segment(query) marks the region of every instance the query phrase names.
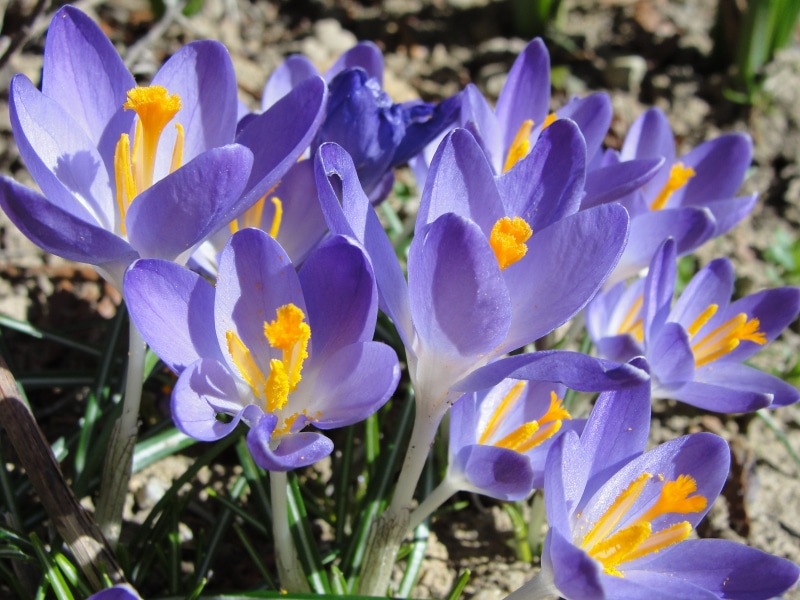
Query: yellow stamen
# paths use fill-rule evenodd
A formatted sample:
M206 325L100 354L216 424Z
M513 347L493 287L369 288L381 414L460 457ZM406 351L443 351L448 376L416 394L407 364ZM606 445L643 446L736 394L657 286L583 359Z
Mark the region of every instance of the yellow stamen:
M517 216L513 218L505 217L498 220L493 227L490 235L489 242L497 258L501 271L523 258L527 252L527 246L525 242L532 236L532 230L526 221Z
M676 480L664 482L659 498L644 514L637 518L637 522L651 521L662 514L674 513L685 514L699 512L705 509L707 505L707 501L705 497L698 495L691 496L697 491L696 481L690 475L680 475Z
M558 119L556 112L552 112L547 115L541 127L542 131L548 127Z
M748 320L747 313L740 313L715 329L692 346L696 367L701 367L718 359L734 350L744 340L753 342L760 345L766 344L767 340L765 333L759 329L760 321L756 317Z
M290 390L290 383L285 364L281 361L276 359L271 359L270 364L270 373L264 387L267 401L267 412L274 412L283 408L287 402Z
M525 443L528 439L536 433L539 428L539 424L535 421L531 421L522 425L493 445L497 447L515 450L521 445Z
M275 208L275 212L269 234L273 239L276 239L279 232L283 214L282 202L277 197L273 197L271 200Z
M606 574L622 577L622 573L616 568L628 559L629 555L643 544L651 534L651 523L645 522L625 528L596 544L588 552L591 556L602 563Z
M593 547L598 542L606 538L613 530L619 522L640 496L646 483L653 477L648 473L643 473L628 486L615 500L606 512L602 515L583 539L581 543L581 548L585 549Z
M692 527L688 521L683 521L675 524L663 530L651 535L636 547L626 554L625 561L631 561L656 552L680 542L688 538L691 533Z
M551 401L547 412L540 419L528 422L518 427L512 432L493 445L499 447L507 448L520 453L525 453L553 436L561 429L563 419L571 419L571 415L563 406L562 400L558 398L555 392L551 390ZM510 407L503 407L504 404L514 392L519 383L510 392L493 416L493 421L502 411L502 416L495 422L489 422L494 431ZM491 438L484 432L479 443L485 443Z
M311 333L309 325L303 322L305 316L301 309L293 304L287 304L277 309L277 318L273 321L264 324L264 332L270 344L274 348L282 350L282 361L288 377L289 391L294 391L301 378L301 372L304 360L308 357L307 348Z
M127 208L136 193L132 171L130 145L128 134L122 134L116 146L114 159L115 165L115 174L116 198L120 220L120 228L122 235L126 235L125 216L126 218Z
M550 393L550 404L545 415L538 419L539 424L541 424L564 420L571 420L572 418L569 412L565 408L563 404L563 399L558 398L557 394L553 390Z
M529 137L534 124L533 120L528 119L523 122L518 131L509 149L503 171L508 172L520 160L526 156L530 150L530 144Z
M174 145L170 168L170 173L175 171L183 165L183 153L185 136L185 132L183 127L180 123L176 123L175 126L177 133L176 140Z
M263 400L267 381L252 357L251 352L233 330L226 330L226 339L228 352L242 377L249 386L256 397ZM269 377L272 378L272 372Z
M643 295L639 295L630 306L617 332L620 335L625 334L629 334L634 337L637 341L642 342L644 333L643 328L643 319L641 315L641 310L643 306Z
M710 304L692 323L687 330L690 341L697 333L716 313L718 309L718 304Z
M136 87L128 91L127 100L123 106L126 110L134 110L137 114L142 127L143 137L142 151L143 161L141 165L142 179L142 186L139 191L148 188L152 184L157 146L163 129L174 117L181 107L180 97L176 94L170 96L165 88L158 86L149 86L147 87Z
M520 397L527 385L527 381L518 381L511 389L498 406L494 412L478 441L479 444L487 444L514 405Z
M653 211L663 209L674 192L685 186L688 182L696 173L692 167L684 167L683 163L678 162L672 166L669 177L663 188L652 202L650 207Z
M513 449L520 453L524 453L539 445L556 434L560 429L563 421L559 420L544 425L540 420L538 423L540 428L535 432L525 441L519 444Z

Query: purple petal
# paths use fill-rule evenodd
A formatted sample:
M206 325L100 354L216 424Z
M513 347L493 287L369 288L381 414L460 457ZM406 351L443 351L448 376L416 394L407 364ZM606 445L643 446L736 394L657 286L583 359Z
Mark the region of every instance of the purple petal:
M139 256L125 240L93 223L82 220L51 202L39 194L4 176L0 176L0 205L10 220L32 241L45 250L67 259L102 266L114 277L112 283L120 290L123 270Z
M270 443L277 419L272 414L265 414L247 434L247 445L256 463L263 468L270 471L286 471L310 465L329 455L333 450L333 442L322 434L309 432L294 433L281 436L276 447L272 447Z
M539 231L558 220L577 211L580 206L586 172L586 152L584 140L576 125L568 120L557 120L540 135L529 155L523 159L510 171L498 178L497 185L509 216L521 216L534 231Z
M602 579L608 597L617 600L640 600L645 597L649 600L673 600L677 598L684 600L710 600L719 599L718 595L697 586L690 582L682 580L673 573L655 573L636 570L625 569L623 577L607 576Z
M126 223L131 244L142 256L174 260L183 254L187 256L195 246L226 222L231 207L239 198L251 169L252 155L247 148L234 144L207 151L138 195L131 204L126 217Z
M505 160L503 148L502 131L492 108L476 86L470 83L465 88L462 93L461 106L459 124L470 131L474 136L490 161L495 173L502 173ZM422 186L423 182L419 180L418 184Z
M670 315L670 320L680 323L684 328L688 329L701 313L707 309L712 303L723 309L706 324L703 329L710 331L724 322L723 315L731 297L735 277L732 264L727 258L720 258L712 261L695 274L678 299ZM702 332L698 339L702 339Z
M800 289L792 287L785 287L762 291L743 298L731 304L724 313L722 320L730 319L741 313L745 313L750 318L757 318L759 322L758 330L764 333L768 343L772 341L787 327L795 320L800 310ZM726 361L742 361L761 350L764 346L744 339L737 348L724 357Z
M395 352L387 345L376 342L365 342L350 345L322 358L323 363L315 376L313 391L304 394L303 404L316 426L322 429L330 429L350 425L364 420L385 404L395 390L400 376L400 370Z
M587 553L573 545L571 541L565 538L559 530L552 530L547 534L550 540L548 557L553 566L554 582L560 593L571 600L596 600L607 598L603 591L601 563L590 557Z
M314 351L318 355L333 352L348 344L371 340L374 334L377 312L377 290L371 266L362 248L350 238L335 236L322 244L305 262L299 273L308 312L308 321L311 325Z
M675 399L702 409L722 413L738 413L751 412L771 406L772 398L766 391L750 390L703 382L696 381L685 384L677 388L660 391L654 389L653 397Z
M750 214L758 199L758 194L753 194L748 196L707 202L704 205L713 215L716 221L715 237L725 234Z
M162 86L171 94L178 94L181 99L182 107L168 127L166 127L159 142L160 164L168 168L177 132L172 123L179 123L184 127L185 137L183 155L184 162L188 162L209 149L230 144L234 141L238 113L237 86L232 62L226 48L218 41L204 40L190 43L182 47L163 65L153 79L152 84Z
M475 444L462 447L455 456L450 468L466 479L469 487L464 486L464 490L482 494L499 500L512 501L524 499L532 490L534 476L529 459L525 455L509 449L492 446Z
M577 124L586 142L586 148L587 160L591 162L593 157L597 154L610 127L613 111L609 96L604 93L595 93L583 98L574 98L557 111L557 117L570 119Z
M774 408L795 403L800 399L800 392L795 387L775 376L749 366L725 360L715 362L698 369L695 377L695 381L738 392L749 392L761 395L767 394L771 399L770 407ZM712 409L721 412L742 412L734 409L726 410ZM744 410L754 410L754 408Z
M479 356L493 351L507 335L511 314L507 289L496 259L485 237L476 224L457 215L448 213L441 216L425 231L415 237L410 248L408 262L410 303L416 331L422 344L430 350L449 356Z
M98 147L107 126L122 109L127 93L136 83L108 38L88 16L72 6L64 6L54 15L47 33L42 78L42 93L59 103Z
M485 155L471 134L466 129L457 129L445 137L433 158L426 181L416 222L416 233L445 213L454 213L473 221L478 225L487 239L497 220L506 215L492 172Z
M652 559L642 568L667 575L672 579L683 580L714 593L716 597L743 600L765 600L781 595L796 583L800 574L800 568L789 561L732 541L717 539L685 540L673 549L651 555Z
M261 110L265 111L290 92L302 82L309 78L319 76L319 72L308 58L298 54L287 57L285 61L275 69L268 79L263 92Z
M695 372L695 361L686 330L677 323L669 322L664 325L655 339L649 342L648 354L650 358L653 377L663 386L669 387L673 384L679 384L693 380Z
M550 448L547 456L544 475L544 484L545 502L548 524L552 530L560 530L570 534L572 517L577 508L590 472L591 461L585 456L577 434L573 432L567 432L562 435L557 436Z
M599 354L606 359L617 362L626 362L635 357L640 356L644 353L640 345L629 333L620 335L604 337L596 340L595 343Z
M681 159L685 166L694 168L695 174L684 187L676 191L673 197L682 204L688 206L704 206L708 201L729 198L735 195L743 181L752 159L752 140L746 134L736 133L723 135L699 145Z
M277 357L277 352L271 348L264 334L264 323L275 320L277 308L292 303L308 316L299 280L285 252L276 241L261 230L247 228L234 234L220 255L215 304L214 319L219 348L227 348L226 331L233 331L250 351L255 361L264 373L269 373L269 359ZM225 358L232 372L238 372L238 368L226 353Z
M105 229L113 230L115 226L111 185L103 161L86 132L74 122L67 112L58 103L39 92L25 76L17 75L12 79L9 104L12 127L20 153L30 173L47 198L62 209L87 222L94 222Z
M262 410L253 404L242 406L235 379L222 363L212 359L202 359L188 366L181 374L173 390L171 401L171 413L176 426L180 431L193 438L203 441L215 441L229 434L243 418L255 422ZM216 418L219 413L231 414L234 418L226 423Z
M649 379L648 373L633 365L615 363L580 353L554 350L515 355L500 359L477 370L459 382L454 388L466 392L490 388L506 378L557 382L579 391L595 391L623 389Z
M315 158L315 173L321 206L331 232L355 237L366 249L372 263L377 283L381 309L393 320L406 347L410 349L413 336L406 281L395 251L363 190L360 185L352 160L343 148L335 144L323 144L319 149Z
M649 340L656 337L669 316L674 293L677 272L676 263L676 244L672 238L667 238L657 250L651 262L645 282L642 312L644 339ZM658 357L658 352L651 355Z
M261 115L254 118L236 138L236 142L250 148L254 155L253 167L243 198L235 205L231 218L237 216L276 186L282 177L291 167L308 147L324 116L324 109L327 97L327 87L321 77L313 77L303 81Z
M511 146L520 127L525 120L532 119L535 125L540 125L547 115L550 101L550 63L549 54L544 43L540 38L536 38L527 45L514 62L498 99L495 113L504 130L502 146L504 155Z
M189 365L202 358L223 359L213 326L215 288L200 276L172 262L150 259L137 261L126 273L124 281L124 292L131 318L145 340L170 369L179 374Z
M639 189L653 178L663 164L663 159L644 159L621 162L610 166L592 170L587 174L585 189L586 194L581 203L581 208L585 209L619 199Z
M616 265L623 250L628 230L628 215L623 207L614 204L601 206L571 215L539 232L535 232L528 242L528 252L524 258L502 272L511 295L513 318L508 337L503 346L505 350L513 350L543 336L573 317L592 298Z
M141 600L141 598L133 587L127 584L120 584L96 593L90 596L88 600Z
M647 110L634 121L625 138L620 154L622 160L627 161L635 159L650 159L663 158L667 165L673 165L675 157L675 140L668 119L661 109L654 107Z
M363 41L342 54L325 74L325 79L328 83L338 74L342 71L348 68L357 67L364 69L369 77L375 79L382 84L383 78L383 57L381 51L374 43L367 41Z

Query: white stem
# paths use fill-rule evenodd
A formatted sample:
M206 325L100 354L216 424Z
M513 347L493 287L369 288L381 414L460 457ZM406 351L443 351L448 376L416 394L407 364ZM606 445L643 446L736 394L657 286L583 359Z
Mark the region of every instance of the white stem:
M287 492L287 473L280 471L270 471L270 490L272 509L273 538L277 566L281 589L290 592L310 592L310 588L303 572L291 533L289 523Z
M457 492L460 491L458 486L447 474L445 478L417 508L411 513L408 528L409 531L413 530L445 502Z
M507 596L505 600L542 600L552 597L558 597L559 592L553 582L551 575L541 570L534 578Z
M138 433L138 422L146 352L146 345L139 331L130 321L129 348L125 390L122 413L116 423L110 439L104 466L99 499L96 514L97 522L112 548L116 549L120 536L123 510L131 473L133 453Z

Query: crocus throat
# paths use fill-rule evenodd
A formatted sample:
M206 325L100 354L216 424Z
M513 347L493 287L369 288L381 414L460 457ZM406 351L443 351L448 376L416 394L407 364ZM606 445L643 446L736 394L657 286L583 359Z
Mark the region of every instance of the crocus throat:
M688 182L696 173L692 167L684 167L683 163L677 162L671 168L669 177L662 189L650 205L651 210L655 211L663 209L666 205L673 193L685 186Z
M643 306L643 295L640 294L631 304L617 331L618 335L628 334L635 338L638 342L643 342L644 335L643 318L641 314L641 310Z
M696 368L706 365L726 355L738 347L741 341L746 340L763 346L767 341L765 333L760 330L760 322L758 318L748 318L747 313L740 313L735 316L702 337L699 341L692 343L691 348L694 356ZM706 324L716 313L719 305L711 304L694 320L687 330L691 342Z
M707 498L696 494L697 483L690 475L679 475L675 480L667 481L660 475L654 479L652 474L644 472L627 486L582 538L578 537L580 547L602 564L606 574L623 578L624 574L618 567L626 563L661 550L686 539L692 531L692 525L687 521L678 522L653 534L652 523L658 518L667 515L682 515L704 511L707 505ZM661 485L660 494L646 507L637 507L639 514L621 528L616 528L627 515L648 485ZM581 534L582 526L576 533Z
M530 152L530 135L535 122L531 119L527 119L521 124L509 149L504 166L503 173L507 172L512 168ZM542 125L542 131L557 119L556 113L550 113L545 119Z
M532 230L528 223L520 217L503 217L496 222L492 229L489 240L490 245L494 252L501 270L504 270L524 257L528 249L525 243L532 235Z
M563 420L568 420L572 418L555 392L551 391L550 404L546 413L539 419L524 423L500 439L495 441L497 431L521 396L527 384L527 381L518 381L498 405L485 428L479 437L478 443L484 445L491 445L524 453L539 445L554 435L560 430Z
M270 346L281 351L281 358L269 360L269 373L265 376L250 351L233 330L226 331L226 340L229 354L243 379L248 385L256 398L262 401L266 411L273 413L279 411L286 405L290 393L295 390L302 378L301 373L304 361L308 356L308 345L311 333L309 325L304 322L305 316L301 309L291 303L276 309L276 319L268 323L264 323L264 334ZM286 417L294 421L298 415Z
M134 110L138 117L135 128L133 149L131 151L129 135L125 133L120 136L115 149L114 163L115 169L116 197L120 218L120 231L125 234L125 215L130 204L136 196L152 185L158 142L165 127L174 117L181 108L181 99L177 94L169 95L166 89L160 86L136 87L128 91L127 100L123 105L124 110ZM171 159L170 173L180 167L183 159L184 131L182 125L176 123L177 135Z
M264 205L268 192L255 203L240 217L231 221L229 227L231 234L235 233L242 228L261 228ZM283 204L280 199L272 196L271 201L275 209L270 229L268 232L272 238L277 239L282 221L283 213Z

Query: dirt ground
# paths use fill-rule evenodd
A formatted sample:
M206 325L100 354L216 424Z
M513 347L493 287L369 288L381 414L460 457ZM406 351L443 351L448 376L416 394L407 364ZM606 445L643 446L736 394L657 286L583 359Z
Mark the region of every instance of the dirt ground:
M760 200L753 214L728 235L710 243L698 253L698 266L724 254L735 260L738 294L783 284L789 269L774 256L797 239L800 217L800 45L783 52L768 69L763 100L753 108L735 104L725 99L726 78L712 65L710 32L716 3L706 0L672 1L599 0L583 2L567 1L562 26L550 46L554 70L554 108L570 95L605 89L612 97L615 117L606 144L618 147L633 120L651 104L667 112L682 152L725 131L748 131L755 142L754 166L742 192L758 191ZM291 52L303 52L324 70L339 54L360 39L373 40L385 51L387 91L397 102L419 97L432 101L453 94L472 80L488 95L495 97L516 54L524 47L523 32L516 30L511 0L206 0L202 12L190 18L178 17L162 31L153 28L153 16L145 0L84 1L78 3L98 19L138 78L146 80L179 45L194 39L213 38L226 43L232 55L243 101L255 108L268 74ZM728 484L699 535L734 539L800 563L800 468L772 430L760 418L708 415L663 401L654 405L653 444L691 431L713 431L730 441L735 464ZM32 245L0 213L0 314L56 329L113 317L121 298L88 267L45 255ZM471 504L462 512L451 512L435 522L427 560L413 597L443 597L464 567L473 572L464 596L484 600L500 598L534 574L536 566L515 561L510 520L499 506L466 498ZM46 17L31 26L30 37L0 71L0 172L32 184L17 154L10 131L7 102L9 77L19 71L38 81ZM6 343L20 342L14 352L17 367L26 372L71 366L69 351L30 345L26 338L7 334ZM797 324L755 361L761 368L781 373L797 362L800 331ZM800 454L800 408L795 406L772 412L773 421ZM81 391L70 392L53 404L31 398L38 415L58 435L59 420L52 418L64 404L82 400ZM152 480L169 480L176 465L165 464L135 477L132 492L142 494ZM19 14L9 11L2 32L7 35L19 24ZM32 7L22 3L21 15ZM796 590L785 598L800 598Z

